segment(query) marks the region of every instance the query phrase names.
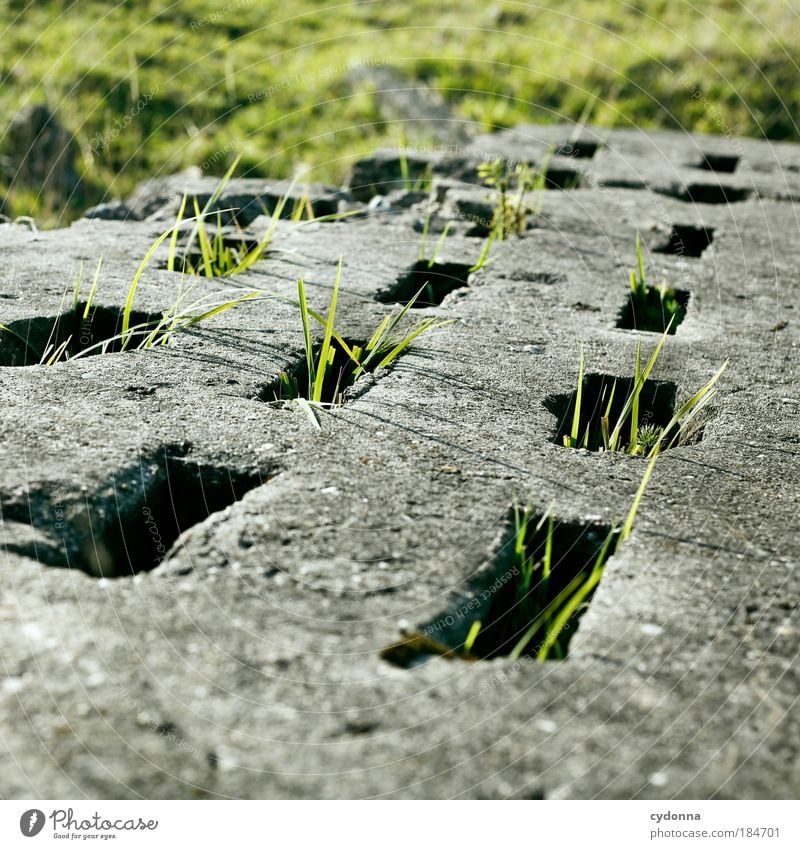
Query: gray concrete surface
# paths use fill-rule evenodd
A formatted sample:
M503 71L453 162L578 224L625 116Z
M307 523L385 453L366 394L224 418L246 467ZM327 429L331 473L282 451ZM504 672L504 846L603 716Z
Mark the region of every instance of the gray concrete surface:
M14 365L14 345L5 335L0 345L2 418L0 604L0 794L5 797L171 798L414 797L457 798L787 798L800 793L798 674L798 307L800 146L669 133L582 130L583 156L558 155L550 165L580 174L581 188L548 191L523 237L493 245L492 261L436 307L415 313L454 320L420 339L395 365L361 381L342 408L321 412L319 431L300 410L258 400L283 369L303 360L297 309L270 295L292 296L302 274L315 308L326 310L339 256L345 257L339 312L343 336L362 341L390 307L380 302L418 258L426 202L405 199L388 153L358 164L350 194L318 188L317 196L365 214L336 223L282 224L270 254L251 271L230 280L198 281L200 293L263 290L264 295L157 349L79 358L50 367ZM553 442L557 421L544 402L574 389L581 341L590 371L630 377L637 338L651 351L657 337L616 328L639 229L652 278L691 292L687 317L666 345L653 377L674 383L682 401L730 359L701 441L664 453L645 495L633 536L614 555L563 661L499 658L474 664L439 658L407 670L379 656L407 628L438 620L494 563L515 501L553 509L560 519L614 522L624 515L645 468L641 458L566 450ZM1 227L0 322L18 329L55 316L82 260L89 275L100 255L105 260L96 303L120 309L138 263L169 217L143 188L131 203L149 221L85 219L64 230L36 233L18 225ZM440 260L472 265L484 240L467 234L492 210L486 191L471 178L473 164L494 155L532 163L576 140L569 127L523 127L457 147L407 154L432 163L432 232L453 221ZM163 247L141 281L136 308L152 315L170 307L181 277L163 269ZM665 253L674 226L713 228L713 241L697 258ZM156 569L146 509L166 538L173 503L183 532ZM245 180L229 189L242 205L268 191ZM98 563L130 572L126 549L137 575L97 578ZM171 205L182 189L174 178L155 187ZM264 231L265 218L244 221L253 237ZM187 190L208 191L188 174Z

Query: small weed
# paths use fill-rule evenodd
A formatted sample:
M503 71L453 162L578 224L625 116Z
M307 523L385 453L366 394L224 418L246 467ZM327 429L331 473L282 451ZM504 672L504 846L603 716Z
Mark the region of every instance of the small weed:
M540 169L535 171L526 163L519 163L510 167L500 158L478 165L478 175L486 186L495 190L498 194L493 213L491 231L495 238L503 240L522 234L525 230L528 214L537 214L541 208L540 193L545 189L547 167L550 157L549 153ZM528 192L533 193L533 203L526 203L525 197Z
M702 408L706 406L716 392L716 384L727 365L727 360L709 381L699 390L666 421L668 414L662 418L663 426L651 421L642 421L645 417L640 415L645 392L652 406L654 393L648 388L648 379L659 357L669 331L668 326L648 361L642 365L641 344L637 343L633 380L600 378L592 399L586 404L585 395L590 384L584 373L585 367L584 353L581 347L577 384L572 405L571 429L562 438L565 447L595 450L615 451L631 455L649 455L685 442L692 431L690 425Z
M677 327L685 318L688 294L668 287L664 284L656 288L646 283L645 265L640 237L637 233L636 242L637 269L630 271L630 286L629 301L620 317L618 326L641 331L662 333L667 331L673 335Z

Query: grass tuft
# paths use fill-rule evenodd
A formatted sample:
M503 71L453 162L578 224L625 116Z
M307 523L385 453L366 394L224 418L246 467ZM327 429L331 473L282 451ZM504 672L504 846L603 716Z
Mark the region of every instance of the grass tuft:
M646 363L642 367L640 342L637 345L633 379L630 383L631 388L612 426L610 415L618 382L614 381L608 394L599 399L601 414L599 423L601 446L597 450L613 451L635 456L644 456L685 442L690 431L689 425L714 396L717 382L727 366L727 360L706 384L681 406L668 423L662 428L648 421L640 422L640 402L645 385L661 353L669 331L668 325ZM593 424L594 406L587 410L584 397L585 381L585 366L583 346L581 349L570 434L563 435L563 445L568 448L593 447L597 437L589 434L598 426ZM604 386L603 394L609 389Z
M336 329L336 310L342 273L342 258L340 257L329 309L325 316L309 308L303 279L298 279L298 298L305 350L305 374L295 375L285 372L280 373L273 400L291 401L302 400L315 405L340 406L343 402L344 391L365 373L390 365L422 334L452 322L428 318L401 330L400 325L422 291L418 293L399 310L389 313L379 324L365 345L349 344ZM323 340L319 346L314 345L311 323L312 319L323 327Z
M686 302L678 291L663 284L657 287L647 284L644 258L640 235L636 235L636 269L629 272L629 301L621 318L619 326L646 332L667 332L674 334L677 327L685 318L686 310Z

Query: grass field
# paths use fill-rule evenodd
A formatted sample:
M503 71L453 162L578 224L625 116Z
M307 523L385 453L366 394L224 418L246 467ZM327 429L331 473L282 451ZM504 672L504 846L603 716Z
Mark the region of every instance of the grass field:
M668 127L784 139L800 138L795 118L800 112L797 58L800 36L797 12L781 0L686 2L679 0L497 2L477 4L439 0L280 3L275 0L183 0L170 5L144 0L134 3L0 0L0 107L4 119L0 139L0 198L7 197L6 214L36 216L44 224L71 218L87 204L127 193L140 179L195 164L218 175L241 153L243 174L282 177L305 164L309 179L340 182L354 156L383 144L397 144L401 127L387 120L370 82L353 83L353 66L380 65L440 92L458 118L484 131L525 121L546 122L578 118L593 100L592 121L609 126ZM66 203L16 178L4 132L9 121L24 104L47 102L77 139L80 187ZM411 132L412 142L428 141Z

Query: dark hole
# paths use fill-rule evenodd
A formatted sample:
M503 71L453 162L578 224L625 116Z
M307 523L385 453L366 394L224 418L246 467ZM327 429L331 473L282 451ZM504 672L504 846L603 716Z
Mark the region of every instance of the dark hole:
M419 291L423 290L411 308L425 308L439 305L448 294L467 285L470 269L469 265L456 263L434 263L431 267L426 260L416 262L412 268L400 277L395 285L386 291L378 295L378 300L385 303L407 304Z
M621 310L616 324L618 328L648 332L663 333L669 325L669 334L673 335L685 317L690 295L688 291L677 289L667 289L663 295L658 287L646 286L646 296L642 298L631 293Z
M27 516L17 516L47 534L53 531L53 515L59 517L56 526L60 544L52 547L46 557L39 556L39 547L31 552L22 552L55 566L78 568L92 576L113 578L151 570L164 560L173 544L183 532L240 499L249 491L263 482L260 475L194 461L182 455L180 449L165 448L157 452L143 456L138 464L118 472L101 494L80 500L80 505L67 510L61 503L44 510L32 503L24 506Z
M700 226L682 225L673 225L668 241L665 245L654 248L655 252L690 257L700 257L703 252L713 241L714 229Z
M580 187L582 182L582 175L578 172L570 168L554 166L550 166L546 172L545 181L546 188L563 190L576 189Z
M520 656L538 656L558 615L586 584L596 565L601 569L615 550L618 537L611 525L594 522L570 522L553 518L551 530L549 518L543 514L511 509L507 529L490 565L469 582L463 591L454 596L447 608L438 615L381 652L382 658L398 666L410 669L435 657L486 659L512 654L516 648ZM547 660L563 659L567 656L569 644L596 588L595 583L587 591L548 648ZM476 637L468 651L465 645L476 622L481 622ZM548 536L550 540L549 564L545 568Z
M114 519L101 533L98 546L91 540L84 549L84 569L92 574L116 576L150 570L163 561L172 545L183 532L243 497L247 492L262 483L259 475L242 473L227 468L200 464L184 458L168 458L164 456L157 480L140 498L130 501L115 488L116 499L121 508Z
M740 159L739 155L728 155L705 153L702 157L700 164L696 167L713 172L733 173L736 169Z
M0 366L22 366L38 364L44 356L45 361L56 352L63 349L61 360L82 354L88 356L104 353L114 353L122 350L122 340L117 337L122 333L123 312L121 308L94 306L84 319L86 304L80 301L73 309L53 317L40 317L15 321L6 325L7 330L0 329ZM135 329L135 337L125 350L131 350L144 340L147 334L157 327L162 318L161 314L131 311L130 327Z
M579 432L579 447L584 447L584 437L588 434L585 447L593 451L601 450L604 446L601 423L611 398L609 417L610 429L613 429L634 386L633 379L617 378L603 374L585 374L582 386L581 410ZM646 426L662 428L668 424L675 413L676 385L668 381L647 380L643 386L639 402L639 433ZM575 389L568 393L551 396L544 401L545 407L557 418L557 427L552 441L559 445L564 445L564 437L571 434L577 394ZM620 447L630 444L631 434L630 416L628 417L620 435ZM669 443L671 435L667 434L665 444Z
M555 155L576 158L585 159L593 158L597 151L599 144L588 140L579 140L566 143L557 148Z
M737 187L728 187L717 184L693 183L676 192L667 192L681 201L708 204L725 204L744 201L752 195L752 189Z

